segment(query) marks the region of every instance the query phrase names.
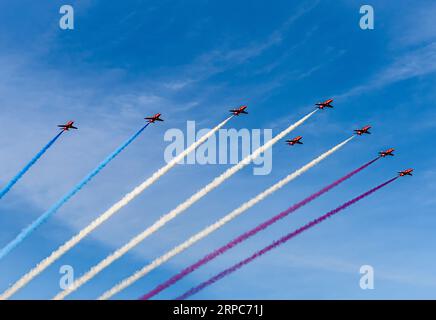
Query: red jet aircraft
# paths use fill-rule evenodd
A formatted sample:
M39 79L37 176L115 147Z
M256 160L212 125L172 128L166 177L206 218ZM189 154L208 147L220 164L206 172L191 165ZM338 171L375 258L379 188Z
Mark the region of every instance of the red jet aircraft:
M247 107L248 106L241 106L237 109L233 109L229 110L229 111L234 114L233 115L237 116L241 114L247 114L249 113L245 111Z
M394 156L393 152L394 150L394 148L390 148L384 151L380 151L379 154L382 157L390 156Z
M323 102L320 102L315 104L319 109L323 109L327 107L329 108L333 108L334 107L330 104L333 102L333 99L329 99Z
M399 174L399 176L404 176L408 175L412 176L412 173L411 172L415 169L408 169L398 172Z
M368 125L364 127L363 128L354 130L354 132L358 135L366 134L370 134L369 129L372 127Z
M156 121L164 121L164 120L160 118L161 114L162 113L158 113L154 115L155 116L143 118L145 119L150 123L154 123Z
M298 136L296 137L291 140L286 140L286 142L287 144L292 146L296 144L304 144L300 141L302 138L302 136Z
M62 125L58 125L59 129L60 128L62 129L60 130L67 131L71 129L79 129L73 125L74 123L74 121L68 121L67 123Z

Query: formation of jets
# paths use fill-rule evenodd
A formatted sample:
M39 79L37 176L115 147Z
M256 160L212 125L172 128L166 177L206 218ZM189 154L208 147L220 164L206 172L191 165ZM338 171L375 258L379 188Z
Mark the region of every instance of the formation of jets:
M74 121L69 120L66 124L58 125L59 128L64 131L68 131L71 129L79 129L75 126L74 125ZM150 123L153 123L157 121L165 121L159 117L161 117L161 113L158 113L153 116L144 118L145 119Z
M79 129L74 125L74 121L71 120L66 123L58 126L61 130L65 131L69 131L71 129ZM233 115L238 116L241 114L249 114L246 110L247 106L243 105L238 108L229 110ZM333 101L333 99L328 99L328 100L314 104L320 109L329 108L334 108L331 104ZM165 121L161 117L161 113L158 113L152 116L144 118L146 120L150 123L154 123L157 121ZM369 129L371 129L371 126L367 125L362 128L354 130L355 134L360 135L366 134L370 134ZM298 144L304 144L301 142L302 136L298 136L294 138L286 140L286 143L291 146ZM378 153L380 157L394 156L393 152L395 148L390 148L384 151L381 151ZM411 168L398 172L399 176L404 176L408 175L412 176L413 169Z

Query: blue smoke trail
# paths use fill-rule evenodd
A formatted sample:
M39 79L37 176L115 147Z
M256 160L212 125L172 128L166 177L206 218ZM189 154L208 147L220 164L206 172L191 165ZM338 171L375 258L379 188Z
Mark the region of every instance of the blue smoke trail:
M13 178L11 180L4 188L0 190L0 199L10 191L11 189L24 175L39 159L54 143L61 135L64 131L60 131L52 140L50 140L48 144L44 146L18 174Z
M4 247L0 251L0 260L4 258L7 255L16 247L22 242L34 231L47 220L61 207L72 197L79 191L95 176L113 159L119 154L132 142L139 136L150 123L147 123L137 132L116 150L111 154L103 161L90 173L83 179L74 187L63 197L44 213L31 224L20 232L15 239L10 242Z

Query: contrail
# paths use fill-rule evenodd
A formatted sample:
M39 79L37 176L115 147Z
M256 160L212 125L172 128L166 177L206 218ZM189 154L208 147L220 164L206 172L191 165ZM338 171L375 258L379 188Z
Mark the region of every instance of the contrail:
M123 246L101 261L80 278L75 281L69 288L64 290L54 297L55 300L62 299L74 291L82 285L91 279L101 271L132 249L150 235L157 231L168 222L173 219L218 186L247 165L261 154L271 147L280 140L297 127L303 123L314 114L318 110L314 110L295 123L290 126L281 132L276 136L257 149L238 163L224 172L224 173L217 177L211 182L174 209L163 216L151 226L136 236Z
M294 212L298 209L316 199L320 196L327 192L366 168L380 158L377 158L356 169L310 196L295 204L278 215L273 217L257 228L243 234L227 244L207 255L192 265L186 268L165 282L159 285L144 296L143 299L148 299L156 295L165 289L174 284L203 265L206 264L221 254L247 239L281 219Z
M24 175L39 159L55 142L58 138L62 135L63 131L61 131L44 146L31 160L22 170L18 172L4 188L0 190L0 199L10 191L11 189Z
M146 266L104 293L99 299L104 300L108 299L129 286L156 268L170 259L186 250L197 242L223 226L237 217L253 206L278 190L287 184L319 163L324 159L342 147L354 138L354 135L329 150L284 178L272 186L256 196L211 225L205 228L181 244L156 259ZM378 159L377 158L348 174L334 183L330 185L311 197L312 200L344 181L365 168Z
M63 197L32 223L24 229L10 242L4 247L0 251L0 260L4 258L7 255L16 247L22 242L34 231L41 225L45 222L60 208L71 198L78 192L94 177L112 160L119 154L132 142L139 136L150 123L147 123L117 149L104 160L92 171L74 187Z
M320 223L350 206L396 180L399 177L395 177L349 201L329 212L323 215L279 239L275 241L271 244L256 252L252 255L218 274L176 298L176 300L183 300L197 293L208 286L225 277L271 250L280 246L296 236Z
M165 165L157 171L140 185L131 192L126 195L119 201L93 221L87 226L43 260L14 284L10 288L0 295L0 300L7 299L23 287L58 259L80 242L84 238L118 211L161 177L202 144L228 122L234 116L230 116L208 132Z

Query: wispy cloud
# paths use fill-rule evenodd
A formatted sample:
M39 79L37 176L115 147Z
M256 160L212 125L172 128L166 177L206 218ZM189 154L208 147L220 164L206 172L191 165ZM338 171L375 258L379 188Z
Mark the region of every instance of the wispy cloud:
M403 10L399 11L393 18L396 19L395 26L392 30L393 45L397 47L413 46L427 44L436 41L436 21L434 17L436 16L436 3L433 1L424 1L421 6L415 6L411 7L410 4L407 4L407 15Z
M287 254L282 255L280 260L282 264L286 264L286 260L290 266L296 267L311 268L315 269L352 274L358 275L361 264L329 256L299 255ZM385 269L387 268L380 269L376 267L375 270L376 277L379 279L396 282L396 283L423 286L436 286L436 277L429 275L413 274L406 271L402 272Z
M227 45L219 47L201 55L188 65L182 67L182 68L185 80L174 83L171 87L177 90L181 89L190 84L207 79L215 75L242 64L263 54L269 49L282 43L286 37L286 33L291 26L300 18L312 10L318 5L320 1L316 0L301 6L277 29L270 33L268 37L262 41L257 41L247 45L237 48L232 48Z
M381 88L400 81L420 76L424 76L436 72L436 43L430 44L405 54L396 59L389 65L378 72L369 80L369 82L355 87L344 93L334 96L338 100L342 100L365 93L372 90Z

